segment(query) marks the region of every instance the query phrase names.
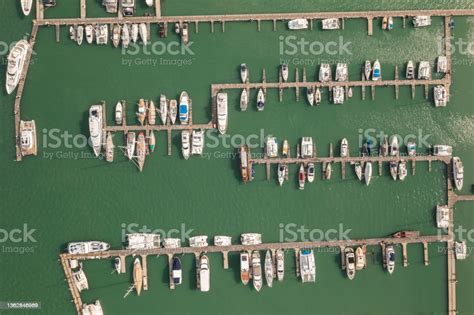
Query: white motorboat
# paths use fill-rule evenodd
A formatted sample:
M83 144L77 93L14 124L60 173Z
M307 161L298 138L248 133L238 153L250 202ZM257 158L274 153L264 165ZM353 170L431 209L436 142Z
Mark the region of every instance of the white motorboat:
M281 73L281 77L283 82L287 82L289 73L288 66L287 64L282 64L281 67L280 71Z
M356 261L354 252L353 248L347 246L344 250L345 261L345 265L347 277L351 280L353 280L355 276L356 268Z
M269 249L266 252L264 268L265 270L265 274L266 282L269 287L272 287L273 281L274 271L274 267L272 255Z
M288 23L288 28L291 30L297 30L308 29L308 21L309 20L300 18L298 19L290 20Z
M130 36L132 43L136 43L138 40L139 32L139 28L138 24L132 24L131 27L131 36Z
M118 101L115 108L115 121L116 125L121 125L123 122L123 106L122 101Z
M450 219L450 211L448 206L446 205L437 205L436 210L436 216L437 228L441 228L446 229L449 227Z
M265 102L265 94L262 88L260 88L257 95L257 109L258 111L262 111L264 110Z
M343 157L344 158L349 156L349 147L348 140L345 138L343 138L341 142L340 153L341 157Z
M307 173L307 179L309 183L312 183L314 181L315 177L315 167L314 163L310 162L309 164L308 162Z
M337 18L328 18L322 20L322 29L325 30L335 30L340 28L340 20Z
M133 158L135 151L135 142L136 144L135 136L135 132L129 132L127 133L126 142L126 148L125 152L128 159L130 160Z
M463 184L463 177L464 169L463 164L460 158L458 157L453 157L452 161L453 165L453 179L457 190L462 190Z
M326 63L322 63L320 66L319 75L319 81L322 82L328 82L332 80L332 74L330 65Z
M395 264L395 251L393 246L392 245L388 245L386 248L386 254L385 252L386 262L386 266L389 273L390 274L392 274L394 272Z
M246 285L248 284L250 276L250 262L249 253L245 252L241 252L240 255L240 277L243 284Z
M308 87L307 90L307 99L311 107L312 106L314 105L315 97L315 92L314 87Z
M227 97L227 93L218 93L217 96L217 120L218 130L221 134L225 134L227 129L228 121L228 108Z
M372 71L372 80L375 81L381 80L382 76L381 67L381 65L378 59L374 62L374 63Z
M285 269L284 260L284 253L283 249L277 249L276 252L276 269L277 277L278 281L282 281L284 278L284 273Z
M6 84L6 88L7 94L11 94L18 84L20 79L21 74L25 65L26 57L30 46L26 40L19 40L14 46L11 50L9 54L7 59Z
M145 23L140 23L138 26L139 35L144 45L147 45L148 39L148 32L147 27Z
M312 249L301 249L299 252L300 275L303 283L308 282L315 282L316 278L316 267L314 254Z
M248 79L248 70L247 65L243 63L243 64L240 65L240 73L241 79L243 83L246 83Z
M202 155L204 146L204 130L193 130L192 135L192 142L191 153L194 155Z
M365 179L365 182L367 186L369 185L372 177L372 164L371 162L367 162L365 165L364 175Z
M86 25L85 28L85 34L86 42L91 45L94 39L94 27L91 25Z
M246 111L248 106L248 93L247 89L243 89L241 93L240 102L240 107L241 111Z
M256 291L258 292L261 290L263 282L262 275L262 270L261 265L260 254L257 250L252 253L252 271L253 285Z
M445 87L446 86L440 85L436 86L435 86L433 90L435 105L437 107L444 107L447 105L448 97L447 91Z
M103 139L102 138L102 105L92 105L89 110L89 123L90 139L93 150L96 157L100 154L102 146Z
M28 16L30 13L32 8L33 0L21 0L21 5L22 11L25 16Z
M77 28L76 33L76 41L78 45L82 45L83 40L84 36L84 27L81 25L80 24Z
M190 131L188 130L183 130L181 134L182 150L183 157L187 160L190 156L190 145L191 141L190 136Z
M200 257L199 273L200 287L200 291L203 292L208 292L210 289L210 268L209 261L208 257L204 254Z
M403 181L406 177L408 173L407 171L407 167L406 162L405 160L401 160L399 163L398 170L398 174L400 181Z
M240 240L243 246L244 245L257 245L262 243L262 235L258 233L242 233L241 236Z
M430 61L422 61L419 63L418 72L418 79L421 80L427 80L431 79L431 66L429 62Z

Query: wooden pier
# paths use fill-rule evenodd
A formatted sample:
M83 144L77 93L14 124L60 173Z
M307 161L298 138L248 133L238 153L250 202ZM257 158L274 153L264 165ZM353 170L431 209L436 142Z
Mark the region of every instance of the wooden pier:
M72 271L70 267L69 260L65 257L61 255L60 259L68 286L70 292L73 300L72 300L76 308L77 313L80 315L82 314L82 304L83 306L82 300L73 279L72 272Z
M14 106L15 135L16 153L16 161L21 161L23 157L21 151L20 127L21 113L21 101L25 85L28 72L35 43L38 30L38 26L34 21L29 43L29 47L25 58L25 62L24 66L20 75L19 83L17 89Z

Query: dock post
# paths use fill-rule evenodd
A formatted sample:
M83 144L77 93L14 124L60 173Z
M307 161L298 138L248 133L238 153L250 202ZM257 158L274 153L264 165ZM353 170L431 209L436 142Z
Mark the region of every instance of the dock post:
M341 20L341 29L344 30L345 28L345 20L343 17Z
M273 30L275 33L276 29L276 24L277 26L276 21L274 18L273 23Z
M81 19L85 19L86 17L86 0L81 0L80 7L80 13Z
M395 86L395 97L397 101L399 98L399 86L397 83ZM395 65L395 81L398 81L399 76L398 73L398 65Z
M423 87L425 87L425 94L424 92L425 96L425 99L428 99L429 95L429 85L427 84Z
M225 30L225 21L220 22L222 23L222 31L224 34Z
M296 272L296 276L297 278L300 277L300 266L299 262L300 258L299 253L299 249L295 248L294 251L295 255L296 269L295 267Z
M261 20L257 20L257 28L260 33L261 27Z
M428 160L428 165L429 171L430 173L432 169L431 160Z
M341 269L344 270L346 269L345 258L345 251L344 253L345 248L342 246L340 246L340 251L341 265Z
M425 266L428 266L429 264L428 246L428 245L426 241L424 243L423 241L424 257L424 262Z
M299 81L299 72L297 67L295 70L295 82L298 83ZM298 84L297 84L295 88L296 101L299 101L299 91L300 93L298 86L297 88Z
M383 169L382 171L383 166L383 162L381 161L379 161L378 164L378 172L379 176L382 176L382 173Z
M143 273L143 290L148 290L148 284L147 267L147 255L139 255L141 256L141 260Z
M375 100L375 87L373 84L371 87L371 94L372 100Z
M310 30L313 30L313 19L310 19Z
M382 252L382 260L383 260L382 262L383 268L386 268L387 266L386 262L386 258L385 243L381 242L383 243L380 243L381 248Z
M365 85L362 85L361 88L361 99L364 100L365 100ZM363 72L361 76L361 81L365 82L363 81L365 81L365 76Z
M167 141L168 143L167 142L168 152L168 156L171 156L172 154L172 131L170 127L168 127L167 132L167 139L168 137Z
M224 269L228 269L229 268L228 259L228 251L224 251L222 252L223 258L223 267Z
M306 73L306 69L307 68L303 67L303 75L302 82L306 83L307 81Z
M215 32L214 31L214 21L211 20L210 22L211 26L211 33Z
M407 243L401 243L402 247L403 264L404 267L407 267L408 265L407 248Z
M373 35L373 19L368 17L367 19L368 23L368 35L371 36Z
M416 161L414 160L412 160L412 176L416 175L415 174L416 166Z
M416 88L414 84L411 85L412 90L411 88L412 94L411 92L412 96L412 99L415 99Z
M199 32L198 27L199 24L198 21L195 21L195 33L197 34Z
M200 257L201 253L197 252L194 253L195 257L196 275L196 285L197 289L200 289L200 265L199 260L200 262Z
M329 156L332 160L333 156L333 146L331 142L329 145Z
M268 162L266 164L266 172L267 180L270 180L271 178L271 164L272 163Z
M407 17L403 16L403 28L406 28L406 18Z
M59 44L60 40L60 25L58 24L55 25L56 31L56 42L58 42Z
M126 256L120 256L119 258L121 262L121 273L126 273Z
M155 0L155 13L156 17L161 17L161 0Z
M43 1L41 0L36 0L36 20L42 20L44 17L44 8Z
M341 177L344 181L345 178L346 170L346 163L347 162L343 161L341 163Z

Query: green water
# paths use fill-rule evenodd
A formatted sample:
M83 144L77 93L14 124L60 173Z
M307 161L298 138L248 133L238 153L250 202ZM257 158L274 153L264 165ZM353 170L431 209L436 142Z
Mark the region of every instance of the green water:
M280 224L293 224L311 229L350 229L350 238L377 237L405 229L419 230L424 234L436 234L434 211L436 204L445 202L445 166L434 162L431 174L426 163L418 163L415 176L410 176L402 183L390 180L387 168L366 187L349 171L346 180L340 180L340 166L336 165L332 180L307 184L304 193L297 189L296 168L291 168L290 181L278 189L274 173L271 181L266 181L264 167L257 167L256 181L244 186L239 177L238 160L228 156L236 150L225 145L222 137L217 147L204 149L210 158L181 159L179 133L173 134L173 156L166 156L166 134L157 134L158 151L148 157L143 174L116 151L116 162L109 164L90 157L92 150L87 147L67 147L65 140L55 149L55 140L47 132L70 133L80 142L80 134L88 134L87 111L90 105L103 100L107 102L108 122L112 123L112 110L116 100L125 99L131 104L141 97L157 99L160 93L176 98L182 90L187 90L193 100L193 121L206 124L210 119L210 83L238 82L238 64L248 63L251 81L259 80L265 67L268 81L277 81L279 62L290 59L291 80L297 64L306 63L309 77L314 78L317 64L324 60L334 63L340 60L348 62L351 80L358 79L360 66L365 59L381 59L384 78L391 78L396 64L401 67L408 59L433 61L437 55L437 40L443 33L443 19L434 17L432 26L424 29L401 28L401 20L395 20L396 29L388 34L375 27L373 37L367 36L366 20L346 20L345 30L329 32L313 31L289 32L281 22L274 33L272 23L262 23L262 31L258 33L256 23L227 23L223 34L218 23L212 35L209 24L200 23L198 35L191 24L192 54L174 55L168 53L147 55L143 50L135 55L107 46L78 46L68 39L66 28L62 28L61 43L56 43L54 27L40 29L22 103L22 119L36 119L39 146L38 157L14 163L13 111L14 96L0 95L0 172L1 228L8 231L27 224L37 242L3 242L0 263L0 301L39 301L42 308L36 311L4 311L9 314L73 314L74 310L58 258L66 243L75 240L104 240L119 248L121 244L122 224L135 224L153 229L194 229L193 235L231 235L236 242L241 232L259 231L266 242L280 240ZM174 291L168 290L166 258L148 257L149 291L139 296L122 297L130 284L131 272L121 275L111 274L112 264L106 261L87 261L85 267L91 289L81 295L86 303L100 298L106 314L293 314L299 312L330 314L441 314L447 311L446 258L441 252L443 245L430 245L430 266L425 268L421 244L409 246L409 268L401 267L401 248L397 248L397 269L391 277L382 269L380 248L370 248L369 268L358 273L354 281L348 281L339 267L339 255L332 253L316 253L318 273L316 284L301 284L294 274L293 252L288 252L285 281L257 293L239 282L238 255L230 255L230 270L223 270L221 255L210 255L212 269L211 292L203 294L195 289L194 257L184 256L184 284ZM354 89L354 97L342 106L329 105L326 92L321 107L311 108L302 100L296 102L294 91L286 91L281 104L276 90L269 91L265 111L258 114L252 105L246 113L238 110L239 91L229 92L229 132L235 144L248 135L272 134L294 145L304 134L313 136L318 146L318 155L328 155L330 143L336 144L343 136L349 139L352 155L356 154L361 130L372 129L390 134L429 136L427 142L451 144L465 164L465 184L462 193L471 193L474 145L473 74L472 53L454 52L452 96L447 108L437 109L423 98L423 89L418 87L415 100L409 88L401 88L399 100L395 100L393 88L378 88L373 102L367 90L366 101L361 101L360 89ZM291 1L240 1L189 0L163 2L163 15L181 15L250 12L289 12L327 10L376 10L422 8L474 8L472 1ZM347 43L351 54L280 55L280 36L294 36L310 41ZM31 18L22 17L17 1L5 0L0 3L0 40L8 44L19 39L31 30ZM458 311L463 314L473 314L474 269L472 256L458 264ZM474 18L456 18L455 38L473 44ZM473 229L474 205L466 203L456 206L455 225ZM65 0L45 13L48 18L80 15L77 2ZM106 16L98 0L88 0L88 16ZM7 248L29 248L32 253L7 253ZM171 33L163 43L178 41L178 37ZM153 26L152 42L158 41L157 28ZM128 106L128 116L132 117L135 108ZM3 51L0 72L5 72ZM115 141L118 145L122 135L116 135ZM142 4L139 15L147 10Z

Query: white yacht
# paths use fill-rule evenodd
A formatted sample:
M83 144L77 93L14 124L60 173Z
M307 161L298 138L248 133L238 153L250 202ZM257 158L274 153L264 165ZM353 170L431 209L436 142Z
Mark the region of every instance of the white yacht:
M389 273L392 274L394 270L395 266L395 251L393 246L392 245L388 245L386 248L385 259L386 257L386 266Z
M280 69L282 81L285 82L287 82L289 73L288 66L287 64L282 64Z
M127 49L130 44L130 29L128 24L124 24L122 27L122 33L121 35L122 47Z
M463 260L467 258L467 250L466 241L461 241L463 242L455 242L455 255L457 260Z
M257 250L252 253L252 271L253 285L256 291L258 292L261 290L263 282L262 276L262 272L260 254Z
M6 84L6 88L7 94L11 94L18 84L20 79L21 74L25 65L26 56L30 46L26 40L19 40L14 46L11 50L9 54L7 59Z
M307 168L307 179L309 183L312 183L314 181L315 177L315 166L313 162L309 162Z
M356 268L356 263L355 256L353 248L347 246L344 250L345 261L345 265L347 277L351 280L353 280L355 276Z
M274 267L272 255L269 249L266 252L264 268L265 270L265 274L266 282L269 287L272 287L273 281L274 271Z
M418 79L421 80L429 80L431 77L431 66L429 62L427 61L422 61L419 63L418 72Z
M165 95L161 93L159 101L160 104L159 111L158 110L163 125L166 125L168 114L167 112L168 108L168 103Z
M202 155L203 150L204 146L204 131L202 130L193 130L192 135L192 144L191 153L194 155Z
M142 41L144 45L146 45L148 41L148 32L147 27L145 23L140 23L138 26L139 34L140 38Z
M139 33L139 29L138 24L132 24L131 27L130 36L130 40L131 38L132 43L136 43L138 40Z
M447 71L448 62L447 61L447 57L445 56L439 56L437 59L437 72L440 73L446 73Z
M299 253L300 275L303 283L308 282L315 282L316 278L316 270L315 259L314 254L312 249L301 249Z
M340 156L344 158L349 156L349 147L348 140L345 138L343 138L341 142L340 155Z
M190 137L190 131L188 130L183 130L181 134L182 150L183 157L187 160L190 156L190 142L191 144Z
M72 277L74 284L79 292L79 293L85 290L89 289L88 281L86 276L82 268L80 269L72 272Z
M322 63L320 66L319 75L319 81L322 82L328 82L332 80L332 76L331 69L330 65L326 63Z
M121 37L121 28L120 24L114 24L112 27L112 42L113 46L117 48L119 45Z
M367 162L365 165L364 175L365 179L365 182L367 186L369 185L372 177L372 162Z
M315 92L315 96L314 96L316 105L320 105L322 99L321 92L319 87L317 87Z
M189 106L190 104L189 97L186 91L184 91L180 94L179 103L179 119L182 125L183 124L188 124L189 120Z
M345 99L345 92L344 87L340 86L334 86L332 90L332 96L334 105L335 104L343 104Z
M447 99L448 100L446 88L442 85L437 85L439 86L435 86L433 91L434 95L435 106L438 107L445 107L447 103Z
M81 25L80 24L77 28L76 35L76 41L78 45L82 45L83 40L84 36L84 27Z
M277 249L276 254L276 269L277 277L278 281L282 281L284 278L285 265L284 264L284 253L283 249Z
M96 45L106 45L108 42L108 25L106 24L97 24L95 30Z
M67 249L69 254L85 254L97 252L101 252L106 251L110 249L110 245L107 243L99 241L89 241L87 242L73 242L69 243Z
M438 156L451 156L452 154L452 147L447 145L434 145L433 148L433 155Z
M139 250L161 248L161 238L160 234L146 233L133 233L129 234L126 234L127 244L126 249Z
M227 93L218 93L217 96L217 121L218 129L221 134L225 134L227 129L228 121L228 110Z
M228 236L224 236L218 235L220 236L214 236L214 245L217 246L230 246L231 244L232 237Z
M91 25L86 25L85 28L85 34L86 42L91 45L94 39L94 33L95 31L93 26Z
M240 73L241 79L243 83L246 83L248 79L248 69L246 64L244 63L240 65Z
M302 137L301 144L301 153L300 151L301 158L312 158L314 154L313 148L314 149L313 141L312 137Z
M390 161L389 164L390 173L393 180L397 181L398 171L398 163L395 161Z
M264 110L265 102L265 94L262 88L260 88L257 95L257 109L258 111L262 111Z
M449 227L450 218L449 213L449 209L447 205L437 205L436 210L436 216L437 228L441 228L446 229Z
M400 181L403 181L406 177L408 173L407 172L407 167L406 162L405 160L401 160L399 163L398 170L398 174Z
M412 60L409 60L407 64L406 71L406 79L411 80L415 78L415 69L414 64Z
M177 101L174 99L170 99L169 102L168 114L171 124L175 124L177 116L178 108Z
M407 145L407 152L409 156L416 156L416 143L414 142L408 142Z
M82 306L82 315L103 315L103 310L101 304L99 300L96 300L94 304L88 304L84 303Z
M112 133L109 131L107 134L106 138L105 149L105 157L107 162L113 162L114 156L114 151L115 145L114 147Z
M363 248L359 246L356 250L356 270L362 270L364 267L365 269L366 261L366 256Z
M89 114L89 123L90 139L91 143L95 156L99 156L102 146L103 139L102 138L102 105L94 105L90 107Z
M207 247L208 245L207 236L203 235L201 235L199 236L190 237L189 240L189 246L192 247Z
M431 25L431 17L429 16L414 16L413 19L413 23L414 27L422 27Z
M123 122L123 106L122 101L118 101L115 108L115 121L116 125L121 125Z
M265 147L266 155L267 157L272 158L278 157L278 143L276 137L269 135L266 139L266 143Z
M102 3L103 6L105 6L107 14L108 13L117 13L118 11L118 1L116 0L103 0Z
M121 2L120 6L122 10L122 15L126 17L133 16L135 13L135 0L118 0L121 1Z
M453 157L452 161L453 165L453 177L456 189L458 190L462 190L463 184L463 174L464 169L463 164L460 158L458 157Z
M31 155L37 155L37 149L36 128L35 120L27 121L20 120L20 147L22 156Z
M389 151L390 149L390 155L393 156L399 156L399 147L398 138L397 136L393 136L391 141Z
M330 18L326 19L323 19L322 22L322 29L325 30L332 30L339 29L340 27L340 20L337 18Z
M240 277L243 284L246 285L248 284L250 276L250 260L249 253L245 252L241 252L240 255Z
M288 23L288 28L291 30L297 30L308 29L308 21L309 20L300 18L298 19L290 20Z
M243 246L244 245L257 245L262 243L262 235L258 233L242 233L241 236L240 240Z
M200 289L201 292L208 292L210 289L210 268L209 261L208 257L204 254L200 257L199 267L199 271Z
M30 14L33 2L33 0L21 0L21 4L22 10L24 15L27 16Z
M346 63L338 63L336 67L336 69L335 80L340 82L347 81L348 79L348 67Z
M373 81L377 81L382 79L381 65L378 59L374 62L372 70L372 79Z
M287 174L287 165L279 162L277 172L279 185L282 186L286 178Z
M178 238L164 238L162 244L164 248L180 248L181 246L181 240Z

